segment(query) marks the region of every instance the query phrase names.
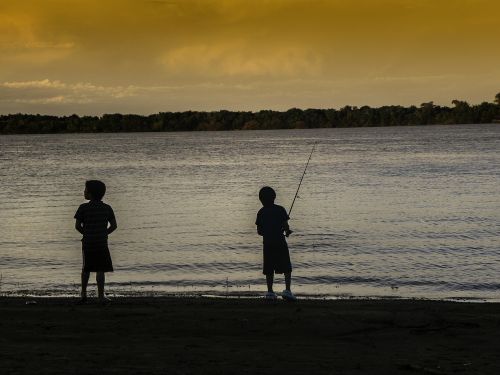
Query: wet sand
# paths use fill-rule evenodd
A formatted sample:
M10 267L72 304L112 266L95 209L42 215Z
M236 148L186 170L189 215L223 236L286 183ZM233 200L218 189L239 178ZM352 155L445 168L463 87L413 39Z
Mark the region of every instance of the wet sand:
M274 304L254 299L163 298L116 298L110 305L100 306L94 303L76 307L74 298L0 298L0 374L237 374L500 374L500 303L464 303L405 300L362 300L278 302ZM26 305L27 300L38 303Z

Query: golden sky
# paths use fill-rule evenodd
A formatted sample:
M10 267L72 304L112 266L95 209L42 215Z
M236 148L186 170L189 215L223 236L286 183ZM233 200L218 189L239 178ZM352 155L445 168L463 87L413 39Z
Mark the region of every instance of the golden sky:
M426 101L449 105L454 98L476 103L492 100L500 88L500 1L496 0L72 0L0 0L0 114L19 112L57 114L148 113L189 110L246 110L302 108L339 108L345 105L417 105Z

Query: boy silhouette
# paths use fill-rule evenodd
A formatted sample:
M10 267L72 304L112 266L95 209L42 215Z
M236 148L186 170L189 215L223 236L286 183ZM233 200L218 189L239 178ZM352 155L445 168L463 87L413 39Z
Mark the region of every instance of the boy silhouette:
M83 264L81 276L81 298L79 302L81 305L87 301L87 288L90 272L96 272L96 278L98 289L98 298L100 303L108 302L104 295L105 272L113 272L113 267L108 245L108 235L117 229L117 225L114 213L110 206L101 201L106 191L106 187L103 182L96 180L90 180L85 182L84 198L90 201L80 205L74 217L76 220L75 229L83 235L82 242L82 246Z
M258 212L256 220L257 229L257 233L263 237L263 273L266 277L267 289L266 299L276 300L277 296L273 289L274 273L280 274L284 273L286 288L282 293L282 297L287 300L296 300L290 288L292 267L290 259L288 247L285 237L285 234L287 238L292 232L289 227L288 223L289 217L285 209L281 206L274 204L276 197L276 193L271 187L265 186L259 190L259 199L263 206Z

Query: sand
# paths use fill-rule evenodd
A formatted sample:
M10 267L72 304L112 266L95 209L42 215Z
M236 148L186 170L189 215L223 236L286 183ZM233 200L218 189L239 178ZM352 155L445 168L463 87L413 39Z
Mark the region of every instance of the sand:
M75 298L35 298L36 304L25 304L30 298L0 297L0 374L308 374L500 374L500 303L465 303L411 300L359 300L279 302L275 304L255 299L162 298L117 298L108 306L94 305L74 306Z

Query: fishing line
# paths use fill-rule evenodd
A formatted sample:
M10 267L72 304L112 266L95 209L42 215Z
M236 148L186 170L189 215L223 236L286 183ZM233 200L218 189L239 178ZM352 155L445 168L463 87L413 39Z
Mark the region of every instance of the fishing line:
M298 195L301 185L302 182L306 173L306 171L312 156L314 151L317 144L317 142L314 143L314 144L311 152L308 159L302 175L296 192L294 197L290 208L288 214L289 217L291 213L296 199Z

